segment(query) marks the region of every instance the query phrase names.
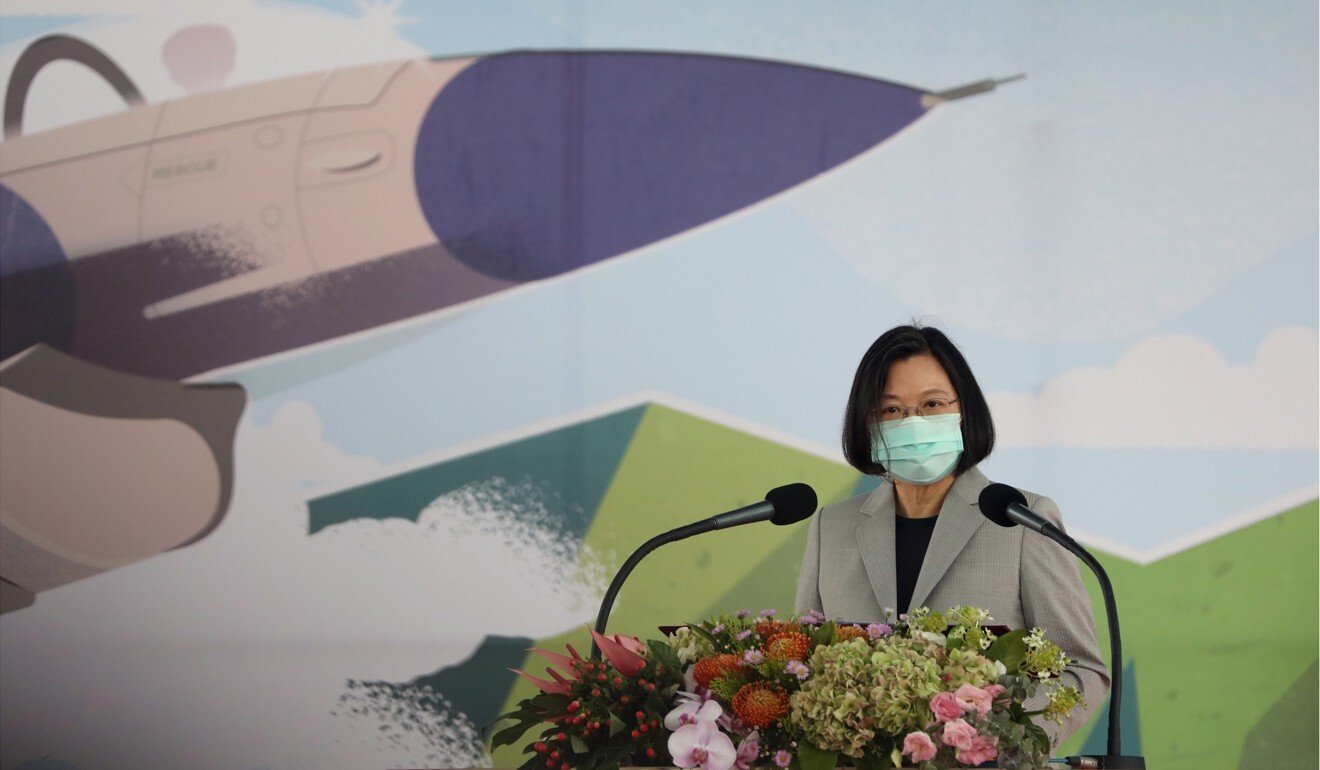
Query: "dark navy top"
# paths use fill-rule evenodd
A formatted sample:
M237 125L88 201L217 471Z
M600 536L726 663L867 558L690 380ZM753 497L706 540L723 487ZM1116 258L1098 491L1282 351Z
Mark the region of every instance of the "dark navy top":
M938 516L918 519L895 516L895 547L897 587L897 612L902 613L908 612L912 596Z

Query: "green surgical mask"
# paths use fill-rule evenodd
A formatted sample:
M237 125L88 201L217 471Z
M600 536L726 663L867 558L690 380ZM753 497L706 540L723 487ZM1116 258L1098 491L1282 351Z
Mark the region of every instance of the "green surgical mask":
M927 485L945 478L956 468L963 451L960 414L946 414L927 417L914 416L903 419L877 423L870 426L872 445L872 460L883 466L894 479L916 485Z

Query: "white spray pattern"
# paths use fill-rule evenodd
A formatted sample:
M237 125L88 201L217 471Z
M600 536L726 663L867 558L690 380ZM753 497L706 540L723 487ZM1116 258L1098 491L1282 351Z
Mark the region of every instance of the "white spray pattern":
M399 765L417 762L429 767L490 767L492 758L486 753L480 729L441 694L427 686L415 687L376 683L351 682L335 714L350 717L350 727L364 744L377 744Z
M308 536L307 489L378 479L382 466L371 458L349 455L324 438L320 417L308 403L282 405L266 425L243 424L238 437L235 499L221 527L196 544L42 594L34 606L0 620L0 650L5 658L0 699L8 716L0 730L7 756L52 754L81 767L166 766L175 760L156 738L166 725L189 737L188 749L219 767L342 767L408 763L459 766L475 763L472 723L443 705L411 718L425 722L427 730L380 730L380 710L357 714L339 704L349 682L403 683L466 659L487 635L545 637L585 623L604 589L601 561L559 522L552 499L528 480L482 479L440 496L411 521L399 518L352 520ZM45 732L67 724L82 737ZM400 706L420 694L408 690L397 699ZM59 693L80 693L73 703Z
M550 498L528 478L515 482L501 477L494 477L484 481L474 482L437 498L422 513L417 526L455 541L486 543L508 554L507 566L524 586L535 580L543 581L551 593L561 598L563 607L574 613L594 612L609 580L609 568L604 558L565 527L563 517L554 511L564 503Z

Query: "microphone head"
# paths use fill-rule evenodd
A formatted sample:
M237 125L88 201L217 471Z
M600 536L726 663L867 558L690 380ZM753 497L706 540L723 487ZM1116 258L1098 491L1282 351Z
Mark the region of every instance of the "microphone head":
M813 488L805 483L798 482L776 488L767 493L766 500L772 504L774 512L771 522L777 525L793 524L811 516L817 508L817 496Z
M1013 527L1017 524L1008 516L1008 507L1014 502L1026 506L1026 498L1020 491L1006 484L995 483L985 487L979 495L978 504L981 513L991 521L1003 527Z

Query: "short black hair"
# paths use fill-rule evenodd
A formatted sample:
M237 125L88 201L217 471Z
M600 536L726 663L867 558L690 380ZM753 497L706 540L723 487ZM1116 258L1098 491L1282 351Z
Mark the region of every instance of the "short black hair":
M886 382L891 365L917 355L928 354L938 361L950 379L960 406L964 451L954 472L960 473L976 465L989 456L994 446L995 432L988 404L963 355L945 334L933 327L916 325L901 325L884 332L867 350L857 368L843 421L842 446L845 458L851 466L868 475L882 475L886 471L882 465L873 461L869 420Z

